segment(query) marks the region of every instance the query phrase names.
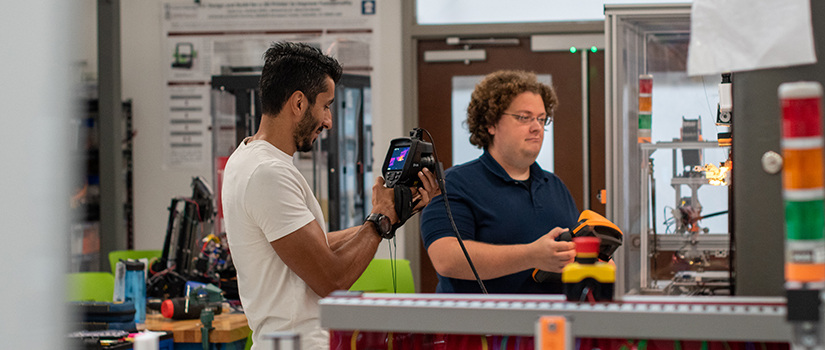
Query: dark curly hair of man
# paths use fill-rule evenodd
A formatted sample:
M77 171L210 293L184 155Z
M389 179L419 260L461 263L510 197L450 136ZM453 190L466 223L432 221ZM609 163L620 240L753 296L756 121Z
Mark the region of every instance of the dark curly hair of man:
M552 87L538 81L535 74L531 72L515 70L500 70L487 75L475 88L471 96L471 101L467 110L467 123L470 134L470 143L480 148L486 149L493 141L493 136L489 134L488 127L495 125L500 119L503 113L517 96L524 92L531 92L541 95L548 118L552 118L558 103L555 91Z
M264 54L264 64L259 85L260 91L262 113L274 116L279 113L290 96L296 91L301 91L306 95L309 103L314 105L316 97L327 89L326 78L330 78L336 83L340 80L342 73L342 68L337 60L324 54L317 48L306 43L281 41L274 43Z

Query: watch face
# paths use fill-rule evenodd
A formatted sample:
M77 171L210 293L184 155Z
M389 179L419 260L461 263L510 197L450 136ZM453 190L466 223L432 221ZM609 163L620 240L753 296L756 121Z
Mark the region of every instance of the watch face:
M391 224L390 219L386 216L381 215L379 218L379 230L380 228L382 234L385 234L390 232L391 228Z

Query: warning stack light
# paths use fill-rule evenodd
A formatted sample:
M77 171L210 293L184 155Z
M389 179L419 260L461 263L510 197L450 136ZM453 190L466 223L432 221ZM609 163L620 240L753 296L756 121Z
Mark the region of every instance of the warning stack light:
M785 284L787 300L787 319L793 326L793 348L812 348L808 344L812 338L821 345L820 311L821 293L825 286L825 224L824 220L825 178L823 173L822 86L817 82L795 82L780 84L778 91L782 114L782 133L783 173L782 177L785 214Z
M652 141L651 133L652 123L652 90L653 76L644 74L639 76L639 96L638 119L638 143L651 143Z
M783 186L783 197L785 205L786 253L786 281L801 283L821 282L825 287L825 229L823 223L825 191L823 169L822 111L821 106L822 88L820 83L802 82L780 84L779 91L782 113Z

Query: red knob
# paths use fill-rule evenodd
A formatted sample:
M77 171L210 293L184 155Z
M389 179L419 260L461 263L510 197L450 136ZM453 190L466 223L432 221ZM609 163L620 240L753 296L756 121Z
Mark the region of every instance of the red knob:
M598 254L600 245L600 239L596 237L588 236L586 237L577 237L573 238L573 242L575 243L576 247L576 255L585 254Z
M171 299L167 299L162 302L161 307L161 314L166 318L172 318L174 314L174 305L172 300Z

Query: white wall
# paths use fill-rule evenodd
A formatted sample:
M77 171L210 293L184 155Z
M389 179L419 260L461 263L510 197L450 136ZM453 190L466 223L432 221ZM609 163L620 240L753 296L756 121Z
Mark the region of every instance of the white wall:
M84 0L77 2L79 14L83 14L76 23L75 28L77 34L75 42L76 46L77 58L75 63L77 78L87 80L96 80L97 64L97 0Z
M143 0L139 1L121 1L123 99L133 99L133 125L137 133L134 143L134 169L135 249L161 249L165 235L168 213L167 208L172 197L192 194L189 186L192 176L204 176L211 182L211 169L207 167L190 171L167 169L163 166L165 112L164 107L164 91L161 59L165 58L161 52L161 0ZM378 174L387 146L392 138L406 135L408 131L402 129L401 46L401 3L396 1L379 2L378 13L378 27L375 32L373 84L374 145L375 165L374 172ZM87 60L91 68L96 69L96 47L87 43L95 43L95 31L91 30L84 33ZM94 12L95 0L85 0L84 7L93 7L88 11L85 23L97 23ZM379 250L378 257L388 257L386 243ZM398 240L399 257L403 257L403 240Z
M165 91L161 60L165 58L161 52L162 47L161 24L161 0L143 0L139 1L121 1L122 91L124 99L133 99L133 128L137 132L133 146L133 174L135 249L162 249L168 215L168 207L172 198L176 196L189 196L192 192L190 185L192 176L203 176L211 183L211 171L209 167L189 170L168 169L164 167L165 124L167 119L165 105Z

